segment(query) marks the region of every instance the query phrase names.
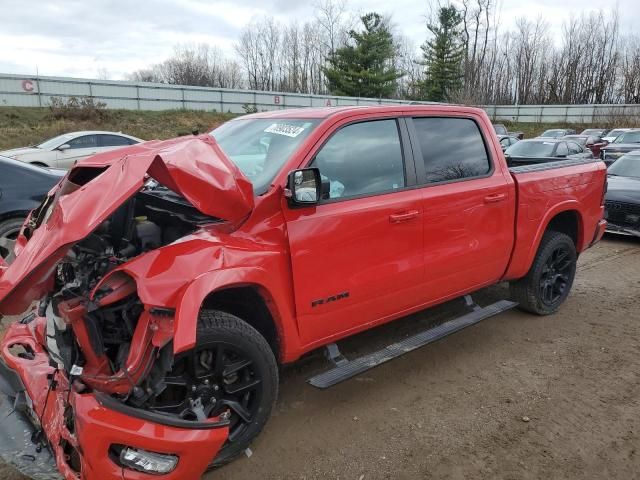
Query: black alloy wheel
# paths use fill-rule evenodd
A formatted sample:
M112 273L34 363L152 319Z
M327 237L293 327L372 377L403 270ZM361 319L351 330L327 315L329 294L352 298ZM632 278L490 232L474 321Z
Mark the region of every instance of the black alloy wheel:
M177 357L171 370L165 377L166 388L151 405L151 409L157 412L174 415L186 420L203 421L209 418L223 416L229 419L229 434L226 442L212 463L211 468L227 463L246 449L254 437L258 435L268 420L276 400L278 387L278 371L274 353L264 338L247 323L228 313L211 310L202 310L200 318L196 348Z

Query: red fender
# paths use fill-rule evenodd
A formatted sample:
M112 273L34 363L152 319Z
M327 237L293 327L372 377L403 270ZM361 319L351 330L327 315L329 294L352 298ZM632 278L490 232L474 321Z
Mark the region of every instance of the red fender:
M196 336L199 312L203 303L207 296L216 291L232 287L252 285L257 287L265 300L274 320L279 336L281 360L288 361L298 357L301 353L298 330L292 308L288 307L290 300L290 292L285 292L282 286L275 284L271 281L267 271L258 267L240 267L211 271L198 277L187 286L177 302L174 324L174 354L178 354L194 347L196 343Z
M578 252L582 251L585 247L584 242L585 235L584 228L584 223L580 209L580 203L576 200L567 200L556 205L546 211L542 219L536 218L524 218L526 214L519 214L517 237L515 243L516 247L513 253L509 267L503 279L515 279L520 278L526 275L530 268L543 236L549 224L555 216L566 211L576 211L578 222L577 243L576 248ZM530 233L526 231L527 227L526 224L535 225L536 231L532 237L531 241L527 241L527 237Z

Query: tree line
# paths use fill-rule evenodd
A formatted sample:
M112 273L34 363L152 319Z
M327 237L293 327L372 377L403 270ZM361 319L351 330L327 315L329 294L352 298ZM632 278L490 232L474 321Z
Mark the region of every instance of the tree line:
M253 20L242 30L231 56L210 45L179 45L166 61L132 73L130 80L210 87L235 88L315 94L330 94L365 97L458 102L470 104L543 104L640 103L640 36L634 33L622 34L618 14L592 13L570 16L560 32L552 32L544 18L519 18L507 32L501 28L498 0L460 0L457 4L433 3L425 21L425 41L419 46L400 33L392 18L375 12L358 15L348 9L347 0L320 0L315 4L313 17L302 24L296 21L284 24L268 17Z

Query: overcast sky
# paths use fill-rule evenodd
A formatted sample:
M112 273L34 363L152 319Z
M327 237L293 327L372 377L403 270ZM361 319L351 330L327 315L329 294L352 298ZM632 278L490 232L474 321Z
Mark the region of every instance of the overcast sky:
M29 2L22 0L0 0L0 72L34 75L37 67L40 75L53 75L95 78L102 71L108 72L109 78L120 79L130 72L161 61L171 55L174 45L181 43L210 43L233 55L233 45L243 26L255 17L270 15L281 21L298 20L301 24L313 15L312 0L153 0L37 0ZM502 30L512 26L517 17L526 17L533 20L540 14L548 21L555 36L559 36L563 22L574 15L600 9L615 9L616 2L597 0L501 0L500 17ZM375 11L391 15L397 31L410 38L418 45L426 38L425 19L429 3L424 0L349 0L350 10L357 12ZM640 0L618 0L623 34L640 25Z

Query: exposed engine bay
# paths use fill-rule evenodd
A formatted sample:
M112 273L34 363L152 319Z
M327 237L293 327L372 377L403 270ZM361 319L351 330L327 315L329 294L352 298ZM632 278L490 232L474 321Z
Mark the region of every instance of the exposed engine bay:
M130 344L143 317L147 323L140 330L158 330L157 325L147 328L153 323L137 295L135 282L124 274L114 275L108 281L96 288L107 275L119 266L144 253L169 244L193 232L203 225L214 223L219 220L200 213L183 197L150 179L141 191L122 205L92 233L72 247L56 268L53 290L39 302L38 315L47 318L46 343L51 358L70 376L83 377L79 372L85 372L91 380L77 381L84 388L112 385L106 392L118 394L131 404L142 406L148 400L163 392L163 375L171 368L172 356L171 348L156 348L140 356L140 367L145 370L134 377L127 370L131 361ZM29 228L37 228L47 215L51 204L46 202L33 215L24 235L29 235ZM152 314L156 317L171 317L172 313L156 309ZM145 366L143 357L156 360ZM83 367L88 364L93 368L88 371Z

